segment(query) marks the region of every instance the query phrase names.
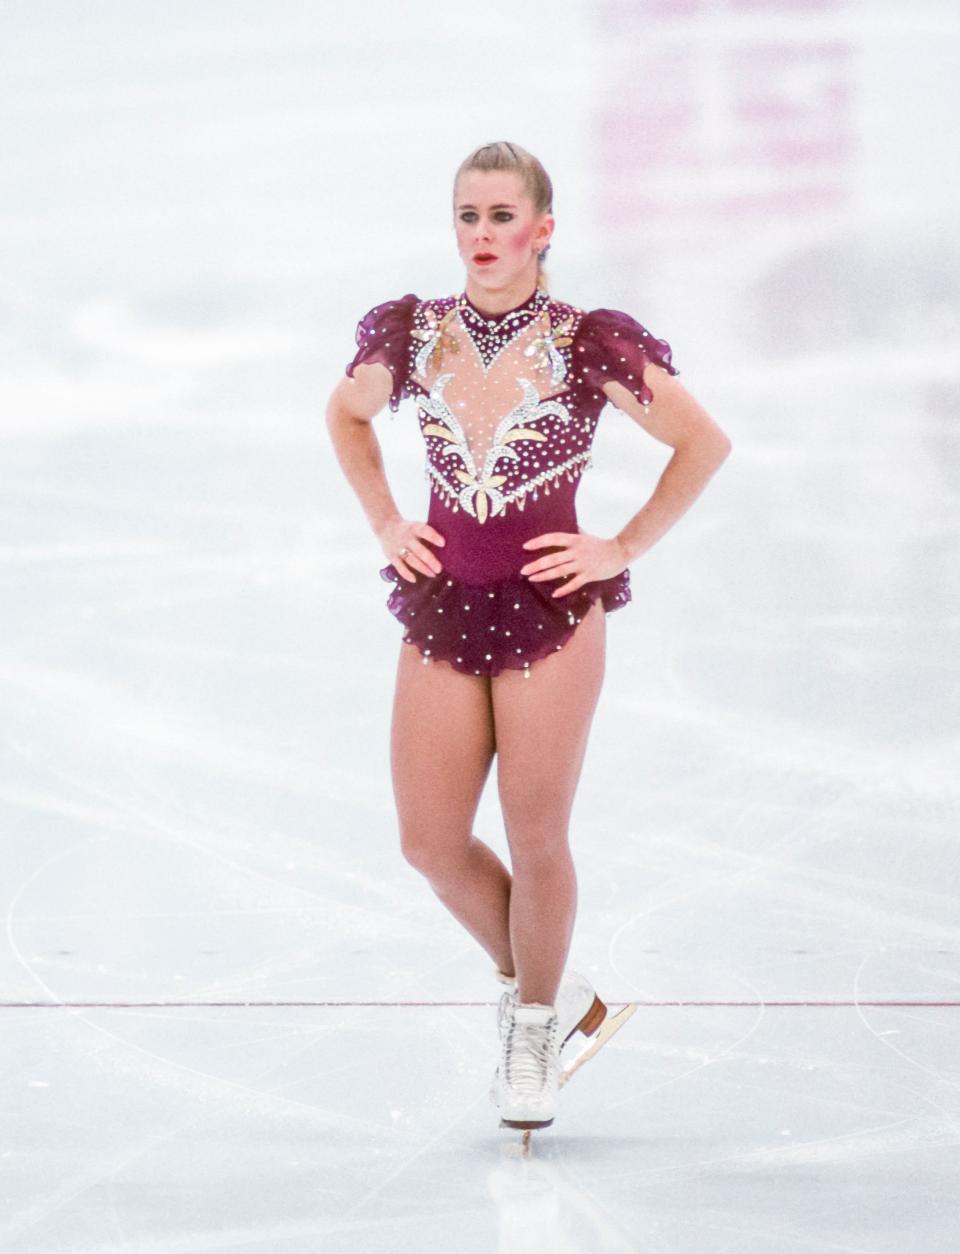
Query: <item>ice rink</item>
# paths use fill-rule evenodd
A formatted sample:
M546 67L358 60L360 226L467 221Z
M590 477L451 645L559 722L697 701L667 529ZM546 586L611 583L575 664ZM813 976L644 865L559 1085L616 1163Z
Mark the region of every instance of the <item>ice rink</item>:
M0 1249L5 1254L421 1254L941 1254L955 1246L960 1218L960 561L958 149L960 10L949 1L779 0L446 4L15 0L0 7L0 324L2 771L0 775ZM498 1054L493 964L400 854L387 757L391 697L402 627L385 609L384 556L335 460L323 415L366 309L401 294L448 295L465 286L449 209L454 169L481 142L514 139L543 160L557 193L549 284L561 300L626 310L671 344L680 379L731 437L734 451L688 514L631 568L633 603L608 616L607 669L570 830L580 898L571 958L612 1008L639 1003L630 1023L561 1090L558 1115L523 1154L486 1095ZM651 494L670 451L608 406L576 504L584 529L612 536ZM408 517L425 518L428 497L414 403L375 420L393 493ZM474 830L507 860L493 768Z

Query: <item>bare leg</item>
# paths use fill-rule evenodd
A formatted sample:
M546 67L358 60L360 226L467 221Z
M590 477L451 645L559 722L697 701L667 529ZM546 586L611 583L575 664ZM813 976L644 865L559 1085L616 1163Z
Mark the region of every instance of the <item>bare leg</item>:
M603 604L595 602L564 647L533 664L529 678L517 671L503 671L491 680L498 762L498 786L512 860L513 880L510 901L510 930L512 950L517 965L519 1001L554 1004L571 941L577 905L577 882L568 842L569 819L604 674L606 630Z
M391 727L391 767L403 855L424 875L439 898L506 974L514 971L509 929L510 873L495 853L472 833L472 825L496 747L488 677L464 675L444 661L434 660L425 665L417 646L401 640Z

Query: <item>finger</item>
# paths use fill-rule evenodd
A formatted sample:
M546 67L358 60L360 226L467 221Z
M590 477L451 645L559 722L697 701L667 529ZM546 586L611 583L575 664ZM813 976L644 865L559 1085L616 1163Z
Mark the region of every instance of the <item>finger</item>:
M556 589L551 593L552 597L557 598L564 596L584 585L588 580L581 578L576 578Z
M538 574L541 580L551 578L555 578L576 573L577 569L577 565L575 561L571 559L559 561L550 566L541 567L536 575L532 573L527 577L532 580L536 580ZM541 559L545 561L550 559Z
M435 554L423 544L414 542L421 538L428 539L437 534L432 527L425 523L415 525L414 529L409 541L411 553L415 553L425 565L427 573L432 575L440 573L441 565Z
M553 538L560 532L544 532L544 535L531 535L530 540L525 540L521 548L543 548L545 544L555 544L557 539Z
M435 543L441 545L445 545L445 538L441 535L430 525L424 524L420 532L420 534L431 540Z
M411 545L406 550L402 558L398 557L395 561L397 568L406 571L411 582L416 582L416 572L430 576L436 574L431 566L429 556L425 557L418 548Z
M563 547L556 543L553 547L558 551L547 554L540 558L525 564L525 569L531 572L551 569L558 564L573 561L579 561L583 555L580 546L574 543L575 537L568 537L568 541Z
M432 575L440 573L442 568L438 558L423 546L417 544L412 551L423 564L425 568L425 573Z
M431 554L420 546L409 544L402 559L398 557L394 564L399 566L403 564L412 571L417 571L431 577L437 573L433 566L437 559Z

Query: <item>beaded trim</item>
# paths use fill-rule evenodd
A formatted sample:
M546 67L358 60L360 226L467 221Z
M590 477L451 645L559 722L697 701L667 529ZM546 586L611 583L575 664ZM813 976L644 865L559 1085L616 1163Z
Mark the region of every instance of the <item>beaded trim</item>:
M455 330L458 322L476 352L484 374L488 373L504 350L532 323L540 321L542 331L527 350L535 370L549 369L553 388L562 382L567 372L566 362L558 349L572 343L573 333L584 313L578 307L558 325L553 325L549 307L553 300L543 289L537 288L532 298L523 306L491 319L480 314L467 302L465 292L451 298L454 302L441 316L429 303L422 314L427 326L411 330L411 340L421 343L414 356L413 373L425 379L432 361L439 369L445 353L455 355L461 351L461 344Z
M456 307L460 312L466 324L472 323L480 333L502 333L507 324L516 322L533 320L550 301L549 293L538 286L524 304L503 314L483 315L470 303L465 291L461 292L456 298Z
M534 502L537 498L541 485L545 495L550 495L550 483L556 490L561 475L566 474L568 482L573 483L575 478L593 466L591 451L576 454L565 461L525 481L509 492L499 494L500 508L493 513L501 512L506 505L515 503L522 512L526 503L525 496L532 491ZM442 475L432 464L428 458L425 462L424 474L434 492L456 512L462 503L462 489L453 489ZM467 512L472 512L467 504Z

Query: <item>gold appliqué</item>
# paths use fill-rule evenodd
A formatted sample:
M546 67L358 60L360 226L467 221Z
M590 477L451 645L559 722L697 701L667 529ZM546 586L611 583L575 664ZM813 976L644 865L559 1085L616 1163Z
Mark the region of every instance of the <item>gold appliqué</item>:
M551 373L551 384L555 385L562 381L566 372L565 362L558 350L572 343L572 333L575 323L574 317L569 317L555 328L552 325L549 310L544 310L539 319L541 334L530 342L523 351L525 356L532 357L535 371L549 369Z
M440 368L445 351L456 354L461 348L459 338L449 329L451 324L456 318L457 310L456 305L439 319L434 309L428 306L424 313L428 324L427 328L413 328L410 335L421 342L422 346L416 354L415 363L415 372L424 376L431 365Z

